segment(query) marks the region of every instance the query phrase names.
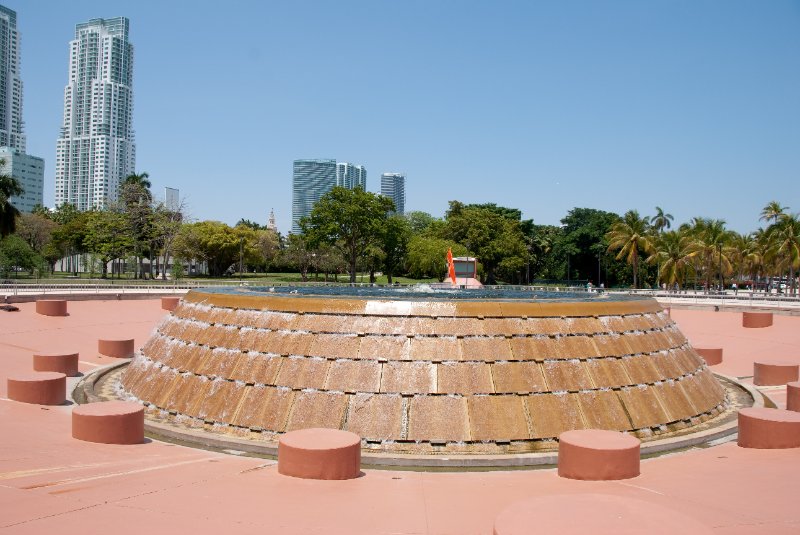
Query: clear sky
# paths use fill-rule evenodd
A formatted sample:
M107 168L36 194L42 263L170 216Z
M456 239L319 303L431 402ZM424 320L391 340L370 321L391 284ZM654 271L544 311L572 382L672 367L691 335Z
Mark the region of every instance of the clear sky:
M63 111L63 88L67 81L68 47L75 24L93 18L128 16L135 50L134 87L137 170L149 172L157 196L168 186L180 188L194 219L218 219L232 224L242 217L265 223L272 207L283 232L290 226L292 161L299 158L333 158L367 166L369 191L378 191L381 172L406 172L407 208L442 216L449 200L496 203L522 209L524 217L541 224L556 224L572 207L590 207L622 213L632 208L651 215L658 204L682 223L695 216L726 219L730 227L741 232L757 229L760 209L773 199L800 212L800 0L551 1L547 2L363 1L291 2L172 0L0 0L18 13L28 152L46 158L45 204L53 204L55 147Z

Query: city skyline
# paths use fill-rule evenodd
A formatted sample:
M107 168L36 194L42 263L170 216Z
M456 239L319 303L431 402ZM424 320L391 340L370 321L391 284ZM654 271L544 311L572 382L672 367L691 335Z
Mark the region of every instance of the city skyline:
M540 224L557 224L572 207L589 207L621 213L631 208L650 215L658 204L682 223L696 216L727 219L730 228L744 233L757 229L761 207L773 199L800 210L794 183L800 173L800 105L794 97L800 90L798 5L783 0L766 5L741 2L719 4L610 2L602 8L588 1L546 6L504 1L496 6L467 4L454 11L446 6L415 3L387 7L354 2L352 11L314 2L310 9L287 5L266 7L251 1L214 13L225 38L209 39L204 34L204 2L186 6L89 0L78 5L42 0L36 8L19 0L2 2L17 12L26 44L22 72L25 88L28 149L50 161L63 109L64 47L76 22L119 14L131 18L137 50L136 95L137 172L148 171L156 189L168 184L185 191L191 217L235 223L239 218L263 219L264 204L275 207L280 230L289 229L291 194L289 162L303 155L336 154L372 169L404 169L415 179L409 187L407 210L423 210L441 218L450 199L513 206ZM353 72L365 73L360 84L336 84L343 62ZM54 204L54 165L46 165L45 204ZM343 35L333 30L345 18L365 29L363 35ZM272 19L269 31L253 35L245 21ZM207 151L229 155L224 166L209 166ZM302 40L292 22L302 17L305 25ZM411 37L397 40L380 39L388 32ZM341 129L343 117L358 128ZM217 66L212 77L204 66Z
M135 172L135 149L133 125L133 45L128 42L129 20L123 16L109 19L95 18L75 26L75 38L69 42L69 79L64 91L63 124L57 141L55 169L55 207L69 202L80 210L105 207L117 200L121 183L129 175Z

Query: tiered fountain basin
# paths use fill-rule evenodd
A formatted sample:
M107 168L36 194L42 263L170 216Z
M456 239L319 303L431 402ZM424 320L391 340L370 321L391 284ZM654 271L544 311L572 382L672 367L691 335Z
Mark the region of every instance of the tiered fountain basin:
M122 395L146 403L148 420L192 433L200 430L275 446L283 432L316 427L339 429L359 434L365 453L397 455L497 455L520 454L557 449L556 437L564 431L588 428L629 432L645 441L685 433L691 428L704 426L729 408L729 396L656 300L619 296L486 290L419 292L373 288L305 287L265 289L212 289L191 291L163 322L120 377Z

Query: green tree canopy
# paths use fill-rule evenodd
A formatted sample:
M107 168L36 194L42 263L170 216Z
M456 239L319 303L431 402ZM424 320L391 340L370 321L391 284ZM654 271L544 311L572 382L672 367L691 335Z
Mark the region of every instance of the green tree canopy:
M465 256L469 253L464 246L450 240L423 236L414 236L409 240L406 267L410 276L414 278L434 278L443 281L447 270L446 258L447 250L452 249L453 256Z
M351 284L356 281L356 270L359 257L365 254L368 246L379 242L388 213L394 210L394 204L391 199L365 191L359 187L352 189L335 187L316 203L309 217L300 221L303 232L312 247L325 244L339 248L348 263Z

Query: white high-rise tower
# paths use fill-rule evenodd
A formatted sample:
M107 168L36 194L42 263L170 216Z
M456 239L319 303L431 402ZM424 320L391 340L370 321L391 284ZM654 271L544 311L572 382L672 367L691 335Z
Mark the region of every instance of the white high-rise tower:
M69 80L64 92L64 119L57 145L55 197L56 207L69 202L81 210L104 206L118 199L120 183L135 170L135 147L132 123L133 97L132 87L133 65L133 46L128 42L129 22L127 18L119 17L110 19L95 19L76 25L75 39L70 42Z
M20 78L19 33L17 29L17 21L16 12L0 5L0 146L12 147L23 153L26 149L26 139L24 133L24 124L22 118L22 82Z

